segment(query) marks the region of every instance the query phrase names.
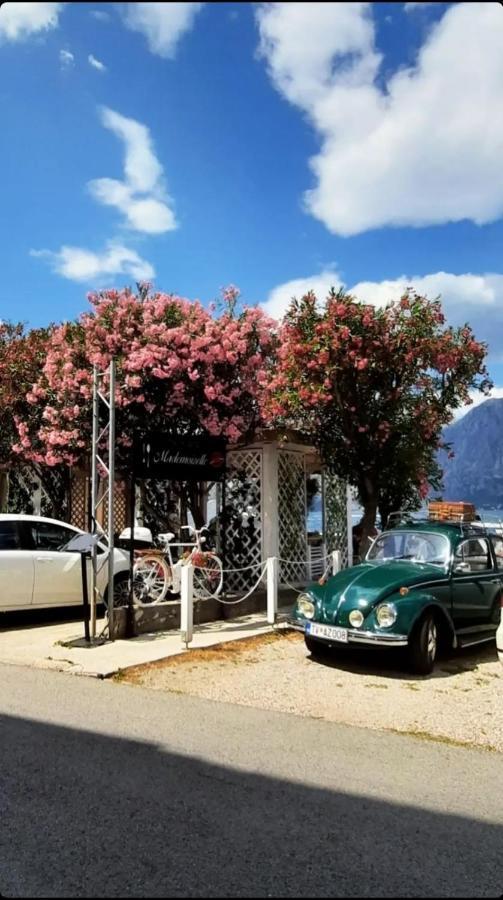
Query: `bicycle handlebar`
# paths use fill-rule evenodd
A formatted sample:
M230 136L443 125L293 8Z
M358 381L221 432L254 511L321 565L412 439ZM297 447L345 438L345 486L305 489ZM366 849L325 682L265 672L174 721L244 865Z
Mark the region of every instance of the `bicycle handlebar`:
M201 534L204 530L209 530L208 526L204 526L200 529L196 529L192 526L188 525L184 526L180 526L180 530L188 530L192 533L196 535Z

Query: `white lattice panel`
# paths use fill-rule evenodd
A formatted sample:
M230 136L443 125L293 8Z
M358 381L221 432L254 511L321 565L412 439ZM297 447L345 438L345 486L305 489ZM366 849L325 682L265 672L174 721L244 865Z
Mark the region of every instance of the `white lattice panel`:
M338 549L341 553L343 568L349 565L348 541L351 537L348 533L348 505L347 486L345 482L336 476L326 473L324 477L324 498L325 540L328 553Z
M279 577L280 583L305 583L309 578L309 573L306 525L306 503L305 462L303 454L292 451L280 450L278 456L278 504L279 526L279 548L280 554Z
M226 526L224 569L239 569L254 565L252 570L224 575L224 589L236 592L249 590L257 580L260 573L258 566L262 560L262 449L247 449L228 452L227 465L228 469L226 491L226 507L232 511Z
M309 552L308 556L309 562L309 580L314 581L320 578L324 573L327 567L326 550L324 544L317 546L309 546Z

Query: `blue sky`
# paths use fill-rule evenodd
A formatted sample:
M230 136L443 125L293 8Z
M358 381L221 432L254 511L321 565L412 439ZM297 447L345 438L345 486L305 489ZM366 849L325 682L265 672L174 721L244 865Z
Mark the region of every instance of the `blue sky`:
M0 317L40 324L74 317L87 307L87 291L149 277L158 289L211 302L224 284L237 283L246 302L261 303L278 316L291 295L313 286L322 293L332 284L343 284L363 299L379 303L396 297L407 283L432 296L441 293L451 322L471 321L478 337L490 342L490 370L498 387L503 386L503 183L502 178L503 8L500 4L330 3L233 4L3 3L0 9L0 100L3 126L0 153L2 184Z

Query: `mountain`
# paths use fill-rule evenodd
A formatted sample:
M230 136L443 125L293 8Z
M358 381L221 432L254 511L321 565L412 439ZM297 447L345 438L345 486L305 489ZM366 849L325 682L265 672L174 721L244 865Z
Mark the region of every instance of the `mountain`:
M478 506L503 507L503 399L489 399L468 412L463 418L444 429L444 439L450 443L455 454L454 459L447 459L445 452L441 453L439 459L444 471L444 481L443 498L451 500L465 500Z

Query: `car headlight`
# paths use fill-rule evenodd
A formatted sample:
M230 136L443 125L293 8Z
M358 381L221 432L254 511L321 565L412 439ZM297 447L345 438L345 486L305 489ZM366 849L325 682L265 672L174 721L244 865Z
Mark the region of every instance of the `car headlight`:
M395 623L397 616L397 611L395 606L390 603L384 603L379 606L376 611L376 615L377 621L380 627L390 627Z
M311 598L308 595L300 594L297 600L297 610L306 618L311 620L314 616L315 610L315 606Z
M359 610L352 610L349 615L349 621L351 625L358 628L363 624L364 618L363 613Z

